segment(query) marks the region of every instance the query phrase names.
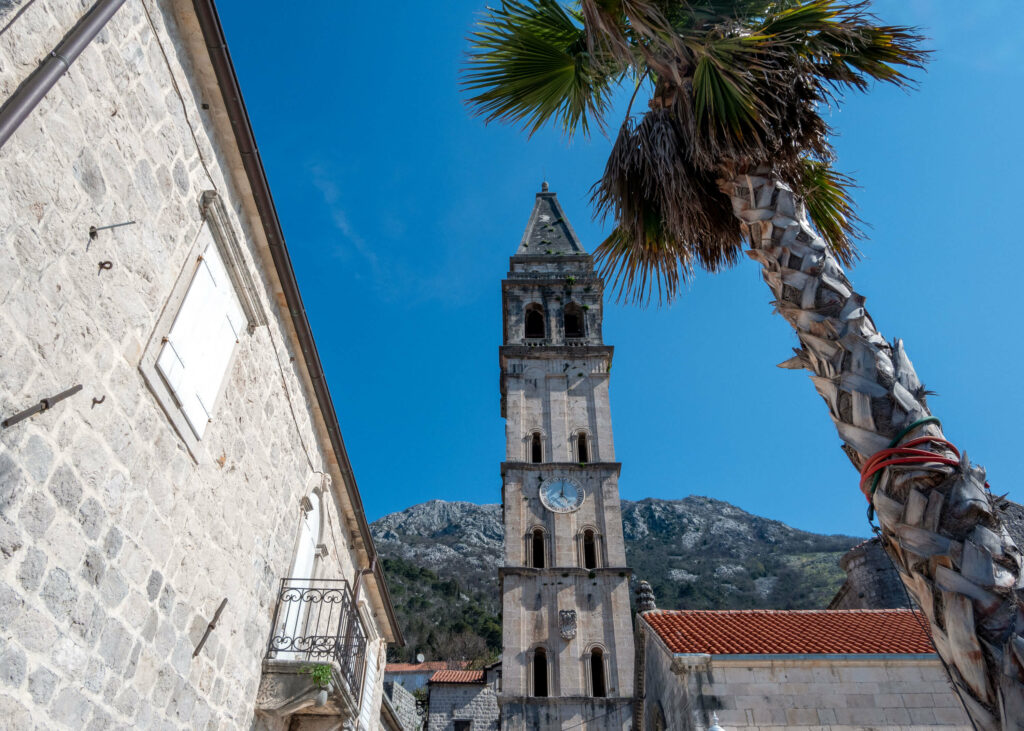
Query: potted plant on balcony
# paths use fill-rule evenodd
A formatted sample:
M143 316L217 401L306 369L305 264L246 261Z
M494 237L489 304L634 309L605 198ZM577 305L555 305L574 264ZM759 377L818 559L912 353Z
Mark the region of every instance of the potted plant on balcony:
M319 690L316 697L316 705L319 707L326 705L328 693L331 688L332 668L330 664L318 664L305 666L300 669L301 673L309 674L313 683Z

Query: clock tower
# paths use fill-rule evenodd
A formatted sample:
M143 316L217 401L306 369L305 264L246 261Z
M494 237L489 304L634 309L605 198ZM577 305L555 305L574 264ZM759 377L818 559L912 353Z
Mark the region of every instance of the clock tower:
M613 349L602 340L603 282L546 182L537 196L526 229L502 286L504 342L500 348L501 412L506 421L506 458L501 467L503 481L504 565L499 569L503 606L502 682L499 697L502 730L513 731L541 729L627 730L631 722L634 653L629 598L630 569L626 567L618 487L620 464L615 461L609 402L609 380Z

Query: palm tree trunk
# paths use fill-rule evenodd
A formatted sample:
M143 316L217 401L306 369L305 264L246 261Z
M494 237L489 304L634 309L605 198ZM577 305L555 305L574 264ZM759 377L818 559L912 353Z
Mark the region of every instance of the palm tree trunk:
M980 729L1024 728L1024 630L1022 556L1000 519L999 502L988 491L983 468L969 463L965 453L956 467L937 464L892 466L883 473L873 497L883 544L909 592L930 623L933 642L974 724ZM795 328L801 347L782 367L811 369L814 386L826 402L848 457L858 469L911 425L930 415L923 387L899 339L890 344L879 334L864 306L864 297L854 291L842 268L810 224L802 203L786 185L761 169L751 174L739 174L721 185L750 239L749 256L761 263L763 277L774 294L777 311ZM937 423L927 423L912 430L903 438L943 435Z

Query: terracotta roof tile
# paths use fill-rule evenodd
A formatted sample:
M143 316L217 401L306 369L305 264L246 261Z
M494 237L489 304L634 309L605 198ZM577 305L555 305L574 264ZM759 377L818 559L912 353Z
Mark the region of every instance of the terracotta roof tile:
M448 668L452 664L447 661L432 661L421 663L390 663L386 665L385 672L391 673L398 672L434 672ZM468 665L468 661L462 661L457 664L463 666Z
M441 683L470 684L479 683L481 684L485 682L485 674L483 670L439 670L429 679L428 683Z
M929 654L934 652L929 635L924 628L926 621L920 613L904 609L887 610L814 610L810 611L732 610L727 611L707 610L679 611L655 610L641 615L673 653L705 653L715 655L746 654Z

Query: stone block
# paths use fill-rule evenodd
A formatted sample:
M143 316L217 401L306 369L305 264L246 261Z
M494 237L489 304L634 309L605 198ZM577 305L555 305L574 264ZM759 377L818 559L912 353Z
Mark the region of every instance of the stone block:
M34 434L28 438L20 455L21 461L31 478L37 483L41 484L45 482L50 473L54 458L53 450L41 436Z
M49 701L52 696L57 685L58 679L55 673L46 668L41 666L29 675L28 682L28 688L30 695L35 703L39 706L45 706Z
M19 688L24 680L27 668L27 659L24 652L16 646L8 645L0 654L0 683L11 688Z
M18 515L19 525L31 536L37 539L42 538L46 533L56 514L54 506L46 496L40 493L32 493L25 501ZM0 485L4 478L0 477Z
M73 514L81 499L83 491L81 483L69 465L61 463L55 471L48 484L48 488L59 506Z
M94 498L89 497L81 504L78 514L78 519L86 536L91 540L96 540L99 536L106 522L105 510L100 502Z
M18 571L17 578L22 587L29 592L34 592L40 587L45 572L47 561L46 554L38 548L31 547L26 552Z
M67 573L59 567L51 570L40 593L43 602L52 615L61 623L69 621L78 599L78 592Z
M72 728L82 728L93 707L92 703L74 688L69 686L61 690L51 705L49 710L51 718L59 723Z

